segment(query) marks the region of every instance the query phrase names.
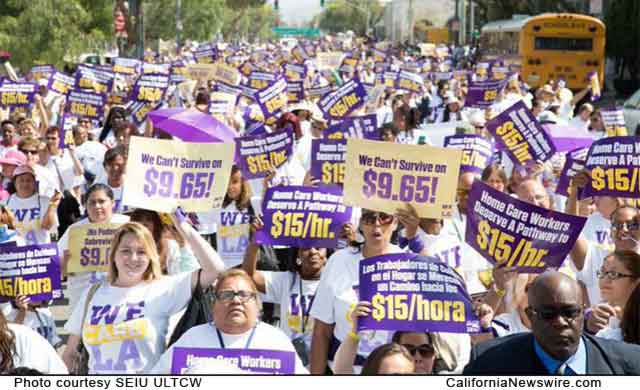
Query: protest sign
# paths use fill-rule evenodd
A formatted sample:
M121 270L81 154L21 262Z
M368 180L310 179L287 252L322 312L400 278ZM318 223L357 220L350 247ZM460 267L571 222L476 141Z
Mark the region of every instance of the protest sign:
M623 109L619 108L612 108L606 109L602 108L600 112L605 129L606 137L624 136L628 135L628 130L626 127L624 116Z
M255 95L255 99L263 113L265 123L268 125L273 125L281 115L287 103L287 83L284 77L281 77L263 89L259 90Z
M444 147L448 149L448 147L462 150L461 172L468 172L481 173L490 164L493 153L493 145L483 137L478 135L468 135L457 135L447 136L444 141Z
M506 263L506 267L516 267L519 273L540 273L550 267L556 268L560 267L575 243L586 221L586 218L565 214L533 205L519 200L505 193L495 189L476 179L468 196L468 206L465 241L491 263L498 264Z
M115 76L113 72L90 67L82 64L77 67L75 76L76 84L75 83L76 88L92 90L97 93L104 94L111 93Z
M359 62L359 58L344 58L341 65L339 69L341 72L348 73L353 73L357 70Z
M329 70L333 70L338 68L341 64L344 57L344 53L340 52L319 52L316 56L316 63L318 71Z
M375 86L377 87L382 86L386 88L396 88L396 81L398 78L398 72L392 71L384 71L384 72L377 74L375 81Z
M37 65L32 67L30 71L31 75L31 80L37 82L42 79L49 79L50 77L56 70L55 66L50 64L46 64L44 65Z
M292 82L301 81L305 80L307 73L307 68L305 65L291 64L284 64L284 72L287 82Z
M36 84L30 83L3 83L0 87L0 106L13 108L18 107L27 107L34 102L35 95L37 90Z
M393 213L399 208L405 208L406 203L412 204L421 218L446 218L451 217L455 201L455 196L462 153L458 150L355 139L349 138L347 148L344 194L345 204Z
M304 81L287 81L287 104L299 103L304 100Z
M238 98L234 95L228 93L220 92L214 92L210 94L210 99L209 103L208 112L215 117L224 122L226 115L232 115L235 106Z
M134 76L141 73L142 64L140 60L132 58L125 58L119 57L114 59L114 62L112 70L117 74L125 75L130 76Z
M341 189L335 188L318 188L298 186L279 186L270 188L266 191L262 206L264 227L256 233L256 241L261 244L272 245L287 245L299 247L313 247L330 248L336 246L341 232L342 226L350 220L352 209L343 205Z
M168 63L162 64L143 62L142 67L142 74L156 74L169 75L170 73L171 64Z
M323 133L324 138L329 139L339 139L354 138L376 140L380 140L380 133L377 124L377 114L369 114L371 115L359 116L349 116L328 127Z
M333 91L334 91L334 87L331 85L327 85L325 86L317 86L309 88L307 90L308 95L310 99L320 98L321 97L328 94Z
M71 90L68 95L65 110L67 113L81 117L86 117L92 119L101 120L103 116L103 112L105 103L105 95L87 91L79 90Z
M56 71L52 74L50 78L47 86L47 90L64 96L68 95L69 92L74 89L75 79L71 76L69 76L61 72Z
M276 74L266 72L252 71L248 78L248 82L247 86L251 89L256 91L267 87L275 82L278 78Z
M583 170L589 148L579 148L566 153L565 161L559 177L555 192L560 195L569 196L568 190L571 180L575 175L577 173ZM579 195L578 198L583 197Z
M169 85L170 76L168 75L155 73L150 73L148 74L144 74L139 77L133 87L131 92L130 99L145 102L157 102L162 100Z
M400 71L397 76L395 85L396 89L401 90L412 92L419 94L423 92L424 86L424 82L422 77L418 74L404 71Z
M267 374L295 374L295 353L286 351L263 350L253 349L238 349L222 348L218 349L210 348L193 348L173 347L171 371L171 375L182 375L186 373L190 367L212 361L218 362L222 361L241 370L248 372Z
M147 118L148 113L157 109L162 103L161 101L153 102L135 101L128 107L129 117L131 121L139 127L142 125Z
M170 79L171 83L181 83L187 80L188 73L188 69L186 63L182 60L178 60L171 63L170 74Z
M608 137L595 141L590 147L584 167L591 172L591 179L590 184L586 186L583 193L584 197L595 196L608 196L628 198L640 198L640 137L628 136L621 136L617 137Z
M302 63L306 60L310 58L310 56L302 45L297 45L292 49L291 54L298 63Z
M474 312L471 299L466 291L464 280L454 269L434 258L421 257L411 253L401 253L366 258L359 261L359 300L371 302L371 315L358 318L358 330L370 329L375 330L466 333L480 333L480 323Z
M600 85L598 72L593 71L595 72L590 72L588 76L590 86L591 86L590 96L590 100L593 102L599 100L601 96L601 89Z
M70 258L67 267L67 271L75 273L98 272L107 272L109 263L109 254L115 231L121 226L121 224L111 223L105 223L95 224L85 224L70 228L69 235L69 246Z
M503 89L506 84L506 80L471 81L470 79L468 87L468 92L465 99L465 107L471 107L484 109L490 107L498 97L498 93Z
M149 209L161 212L172 212L179 206L189 212L209 211L220 207L225 195L234 158L234 145L221 143L195 143L176 140L165 140L140 137L131 137L127 162L127 174L125 178L123 194L123 203L128 206Z
M311 156L311 174L314 178L319 179L322 185L335 185L342 187L344 181L346 149L346 140L312 139Z
M494 118L487 122L486 126L489 132L495 137L496 141L499 145L503 146L510 159L517 165L528 165L539 161L543 162L548 160L552 157L556 150L551 138L543 128L523 102L520 100Z
M293 134L292 130L284 130L277 132L236 138L236 147L241 169L244 177L250 179L266 177L271 168L278 168L286 162L293 152Z
M218 53L217 52L217 47L211 44L200 45L195 51L193 56L198 64L212 64L216 61Z
M366 101L367 93L364 87L359 80L354 78L345 83L336 90L325 95L318 101L318 106L327 118L331 118L338 119L346 116L363 105Z
M15 246L2 245L0 252L0 301L12 301L18 296L28 296L33 302L44 301L62 298L60 261L56 244L45 244L43 245Z
M241 80L241 76L239 71L234 67L227 65L223 63L216 63L212 78L217 81L222 82L228 85L235 86L239 85Z
M193 80L207 81L212 79L216 71L216 64L207 64L199 63L197 64L191 64L187 65L187 73L189 77Z
M494 66L491 68L492 78L495 80L502 80L506 79L510 72L509 67L507 66Z
M249 243L251 215L249 213L240 211L232 211L221 209L216 234L217 245L216 249L220 256L225 261L226 267L234 266L242 263L246 249Z

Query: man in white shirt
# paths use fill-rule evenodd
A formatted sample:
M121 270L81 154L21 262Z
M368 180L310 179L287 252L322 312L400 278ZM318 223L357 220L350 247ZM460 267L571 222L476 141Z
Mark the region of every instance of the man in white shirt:
M569 121L569 126L581 130L588 131L590 123L590 119L593 112L595 108L589 103L585 103L581 105L578 115L573 118Z

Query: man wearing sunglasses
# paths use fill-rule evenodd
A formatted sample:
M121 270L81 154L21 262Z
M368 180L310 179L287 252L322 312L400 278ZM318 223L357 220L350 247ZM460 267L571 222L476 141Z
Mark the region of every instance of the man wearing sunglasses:
M525 311L531 323L532 333L522 333L504 337L478 344L473 349L470 362L464 369L464 374L471 375L493 374L498 375L604 375L608 374L625 375L640 375L640 346L598 338L583 333L583 302L580 287L569 277L556 271L547 271L539 276L532 284L528 292L529 307Z

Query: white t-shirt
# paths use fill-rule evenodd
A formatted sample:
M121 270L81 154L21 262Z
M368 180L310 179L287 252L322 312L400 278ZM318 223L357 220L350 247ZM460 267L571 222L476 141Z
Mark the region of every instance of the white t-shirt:
M531 332L531 330L524 325L517 310L512 311L495 316L491 325L497 336L497 337L501 337L513 334L525 332Z
M246 249L249 243L250 229L250 221L251 217L247 210L243 211L238 211L235 202L231 202L227 207L216 211L214 220L217 225L217 232L216 236L217 244L217 251L225 264L225 270L241 264L243 260Z
M95 141L86 141L81 145L76 147L76 156L85 170L95 175L101 170L103 164L104 156L107 150L107 147L100 143Z
M601 268L605 257L612 252L611 251L603 248L592 243L589 243L582 271L576 271L576 279L585 283L590 303L592 305L602 302L602 298L599 286L599 282L597 276L597 271Z
M311 311L311 316L327 324L335 324L333 335L342 342L353 328L351 313L359 301L359 261L364 258L361 251L356 251L352 246L335 252L328 260L321 277ZM392 332L386 331L364 331L359 343L357 354L366 358L376 347L387 343L391 340ZM403 253L404 250L392 244L390 253ZM359 373L361 367L354 364L354 372Z
M83 296L65 325L65 330L74 335L81 335L89 354L89 374L141 374L150 370L164 351L169 317L183 309L188 303L191 297L191 284L192 274L182 273L174 276L167 276L151 282L144 282L129 288L120 288L105 282L98 288L89 305L84 323L82 323L85 303L89 289L85 290Z
M299 274L291 272L279 272L261 271L265 280L266 293L261 296L263 301L279 304L280 308L280 329L292 340L302 336L309 349L311 346L311 339L313 327L313 319L309 317L309 312L312 307L317 288L320 280L302 280ZM302 323L304 319L304 332L302 332Z
M106 274L102 272L87 272L68 276L67 293L69 300L69 313L73 312L75 305L80 297L82 292L90 285L99 281L104 280ZM69 233L72 228L90 223L88 218L84 218L69 226L69 227L58 241L58 251L62 256L69 248ZM125 215L117 214L113 214L110 223L125 223L129 221L130 217Z
M233 349L252 349L291 352L295 355L295 374L308 374L308 372L297 355L291 342L287 336L279 329L265 323L259 322L247 348L246 347L253 329L241 334L230 334L220 331L221 336L223 340L225 348ZM215 326L212 322L193 327L186 332L162 355L153 369L146 373L155 374L171 374L172 355L174 347L192 348L221 348ZM218 372L208 372L208 374L215 374Z
M30 328L35 331L48 341L54 347L62 342L57 333L55 321L49 308L38 308L36 313L35 311L29 310L25 313L25 317L22 324ZM5 303L0 304L2 312L7 320L7 321L15 323L16 318L19 313L19 311L10 304L12 303Z
M614 242L611 236L611 221L603 217L602 214L596 211L589 216L582 231L582 234L586 240L601 248L611 252L614 251Z
M56 189L62 193L63 189L61 186L59 178L56 172L46 167L39 164L36 164L33 168L36 174L36 179L38 183L38 192L40 195L52 197Z
M10 196L7 202L7 206L11 209L15 216L17 221L16 225L16 229L25 239L26 245L46 244L51 242L50 233L58 227L57 213L55 215L55 221L53 226L49 230L42 229L41 224L49 206L50 197L40 196L37 193L27 198L20 198L15 194Z
M590 120L584 121L579 114L570 120L568 124L569 126L579 130L582 131L588 131L589 123L590 125Z
M8 326L15 336L15 347L16 351L13 355L14 367L28 367L39 371L44 374L61 375L68 375L67 367L54 349L46 340L33 330L26 326L17 324L9 323Z
M74 163L69 151L67 149L63 149L62 155L54 156L50 157L46 165L49 170L58 176L64 186L63 190L70 190L77 186L83 185L85 182L83 175L76 175L74 169Z

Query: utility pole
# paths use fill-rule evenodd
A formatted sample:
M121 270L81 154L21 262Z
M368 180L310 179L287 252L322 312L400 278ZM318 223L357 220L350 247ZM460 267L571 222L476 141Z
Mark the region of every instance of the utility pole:
M464 45L466 38L466 0L460 0L459 4L460 8L459 12L460 22L459 41L459 45Z
M470 11L469 32L469 43L473 42L473 39L475 31L475 1L471 0L469 5Z
M176 0L176 54L179 55L181 51L181 38L183 27L182 21L181 18L181 0Z

